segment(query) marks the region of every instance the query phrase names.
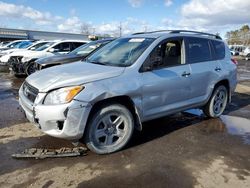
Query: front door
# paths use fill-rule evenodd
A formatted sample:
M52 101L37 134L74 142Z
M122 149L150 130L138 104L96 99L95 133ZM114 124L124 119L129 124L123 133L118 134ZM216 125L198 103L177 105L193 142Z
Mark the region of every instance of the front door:
M159 44L151 53L144 63L142 68L143 86L142 91L143 89L143 112L144 120L147 120L162 116L175 111L186 105L188 100L190 97L190 65L185 63L184 47L184 43L182 38L171 38Z

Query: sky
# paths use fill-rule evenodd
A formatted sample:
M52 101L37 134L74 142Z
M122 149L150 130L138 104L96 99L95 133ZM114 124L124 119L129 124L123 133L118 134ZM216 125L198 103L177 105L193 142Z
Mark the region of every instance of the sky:
M227 31L238 29L245 24L250 24L250 0L160 0L72 0L8 0L0 1L0 27L27 29L62 32L79 33L84 29L88 28L91 34L106 34L117 35L121 26L123 35L129 34L134 32L149 31L167 29L185 29L202 31L214 33L219 33L223 38Z

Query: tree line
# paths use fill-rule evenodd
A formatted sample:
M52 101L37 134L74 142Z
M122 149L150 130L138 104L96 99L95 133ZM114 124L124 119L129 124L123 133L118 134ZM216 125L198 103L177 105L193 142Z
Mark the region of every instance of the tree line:
M243 25L241 28L236 30L230 31L226 33L225 37L229 45L237 44L238 45L250 45L250 29L249 25Z

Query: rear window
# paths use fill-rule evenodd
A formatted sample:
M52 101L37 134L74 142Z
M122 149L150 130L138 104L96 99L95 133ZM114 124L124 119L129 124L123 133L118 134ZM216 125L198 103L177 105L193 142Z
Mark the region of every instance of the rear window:
M225 47L224 42L220 41L215 41L213 40L211 41L214 49L215 55L215 59L218 60L223 59L225 56Z
M211 53L209 44L209 40L200 38L188 38L187 52L188 58L188 62L191 63L195 63L200 62L209 61L213 58L211 58Z

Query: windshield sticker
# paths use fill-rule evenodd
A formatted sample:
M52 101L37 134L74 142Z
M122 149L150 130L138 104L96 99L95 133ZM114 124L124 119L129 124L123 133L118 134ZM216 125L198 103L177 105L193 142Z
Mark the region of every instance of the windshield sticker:
M130 42L142 42L146 39L144 38L133 38L128 41Z

